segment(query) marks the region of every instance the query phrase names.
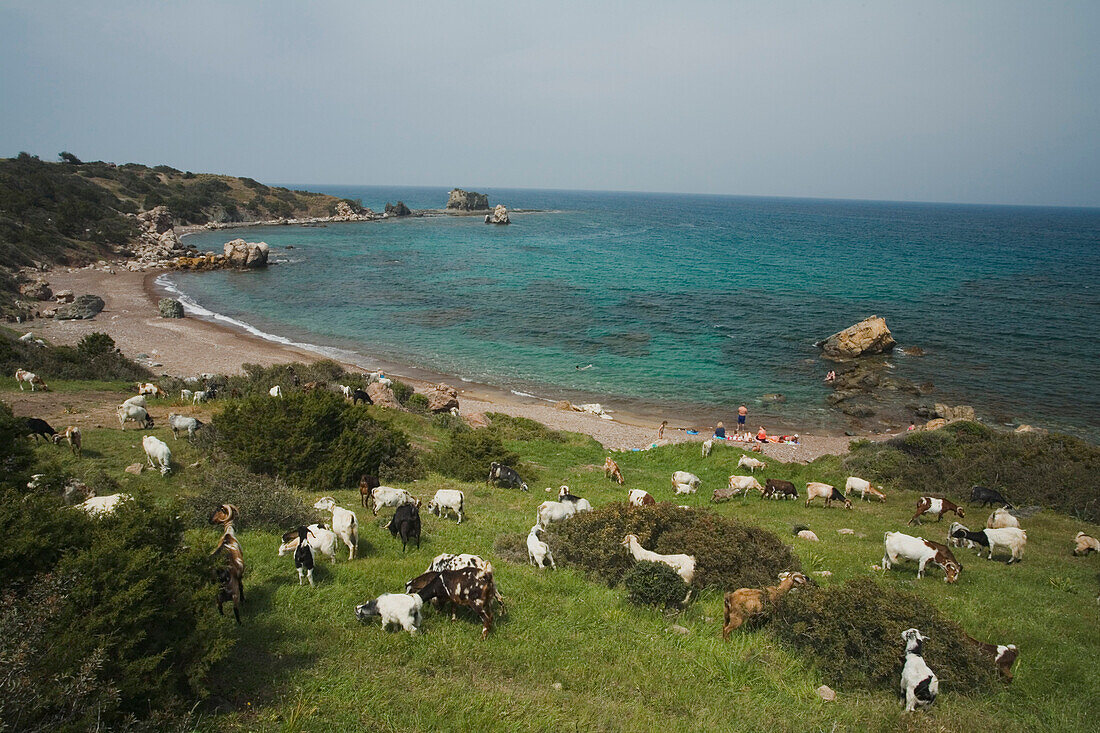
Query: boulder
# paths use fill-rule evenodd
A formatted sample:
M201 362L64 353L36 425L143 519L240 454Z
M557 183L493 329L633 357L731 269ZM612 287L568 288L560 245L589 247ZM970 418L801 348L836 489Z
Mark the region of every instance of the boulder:
M244 268L259 268L267 265L269 253L269 245L265 242L248 242L239 238L226 243L223 248L226 264L233 267Z
M143 262L150 262L173 258L189 251L183 246L174 231L172 215L166 206L159 206L136 215L139 232L136 248L136 259Z
M924 430L929 431L940 429L948 424L948 420L941 418L937 418L927 422L923 427Z
M135 463L127 466L124 470L127 473L134 474L136 475L141 473L145 465L141 463Z
M890 352L897 345L883 318L876 316L872 316L831 336L819 343L826 357L834 359L844 359Z
M62 290L55 293L55 298L58 303L72 303L75 297L73 290Z
M456 390L448 385L442 383L429 387L425 393L429 401L429 409L432 413L445 412L459 408L459 403Z
M935 416L949 421L964 420L972 421L976 420L976 415L973 407L963 405L951 407L941 403L936 403L934 407L934 412Z
M565 400L561 400L554 404L556 409L567 411L573 411L573 405L569 401Z
M395 409L403 409L396 398L392 389L390 386L375 382L367 386L367 392L371 399L374 405Z
M395 204L386 203L384 211L386 217L398 217L411 215L411 210L401 201L399 201Z
M479 412L464 416L465 422L471 427L475 429L486 428L491 425L491 419L483 412Z
M505 206L499 204L496 205L491 214L486 215L485 219L485 223L490 224L506 225L511 223Z
M815 690L817 694L824 702L831 702L836 700L836 694L834 690L826 685L822 685Z
M184 318L184 310L182 304L179 300L168 298L161 298L158 304L159 313L162 318Z
M489 209L488 199L487 195L456 188L450 191L446 209L464 211L487 210Z
M19 291L21 295L29 299L44 301L53 299L53 294L46 281L42 280L35 280L23 284L19 286Z
M58 320L81 319L90 319L102 311L105 306L103 299L95 295L86 294L78 297L71 303L63 305L57 308L55 315Z

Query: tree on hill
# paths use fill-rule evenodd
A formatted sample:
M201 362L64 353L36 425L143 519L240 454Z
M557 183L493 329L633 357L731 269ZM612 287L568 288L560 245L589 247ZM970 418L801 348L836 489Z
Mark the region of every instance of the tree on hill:
M76 165L82 165L83 163L78 157L71 153L67 151L62 151L59 155L60 160L65 163Z

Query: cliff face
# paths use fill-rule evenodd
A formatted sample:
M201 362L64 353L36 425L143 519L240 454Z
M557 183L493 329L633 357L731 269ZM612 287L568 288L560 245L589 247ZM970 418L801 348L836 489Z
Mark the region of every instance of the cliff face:
M489 209L488 199L487 195L455 188L450 192L449 197L446 207L449 210L466 211L487 210Z

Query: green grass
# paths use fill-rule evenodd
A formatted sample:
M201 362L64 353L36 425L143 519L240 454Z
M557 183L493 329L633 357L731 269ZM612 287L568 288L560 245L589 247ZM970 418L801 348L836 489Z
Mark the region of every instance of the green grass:
M240 534L247 564L245 608L237 646L214 671L216 698L195 712L199 730L613 729L618 730L925 730L1087 730L1100 713L1094 670L1100 651L1096 597L1100 557L1072 558L1072 535L1097 528L1048 511L1022 522L1030 537L1022 564L1010 566L957 551L964 568L960 583L947 586L936 569L919 582L911 564L886 572L882 582L918 592L979 639L1019 645L1021 657L1013 684L984 697L944 688L931 712L905 716L894 690L840 694L836 703L822 703L813 692L824 680L803 657L783 646L764 628L720 640L721 596L710 590L679 615L628 605L623 588L610 589L567 567L551 573L495 557L492 541L502 533L527 533L546 488L564 483L596 505L625 500L627 488L647 488L657 499L713 510L774 531L793 545L807 569L832 571L825 584L869 574L882 557L882 532L905 527L917 494L890 490L887 504L857 502L854 511L749 498L715 506L708 499L735 469L740 450L719 445L708 459L700 459L698 445L671 446L642 453L615 454L628 483L622 489L603 478L604 449L584 436L565 441L506 441L537 477L530 494L433 476L403 486L426 501L440 487L457 487L467 491L467 520L460 525L423 513L424 542L405 553L380 525L392 510L376 518L360 507L357 493L309 486L310 499L331 493L360 518L359 559L319 563L318 588L298 587L291 559L276 557L277 535L247 530ZM398 592L440 552L475 552L492 561L509 610L484 643L476 619L461 614L456 622L429 609L418 637L356 622L352 606L385 592ZM186 466L202 457L184 440L173 441L166 426L150 430L89 429L85 433L85 458L78 461L54 446L39 446L39 453L80 469L102 468L118 479L124 490L162 497L190 493L196 472ZM790 478L802 491L806 480L844 483L842 460L829 456L808 465L770 464L757 478ZM144 459L139 438L150 431L170 444L178 466L171 476L122 474L123 466ZM421 446L430 447L443 435L425 419L404 414L391 417ZM673 470L690 470L704 480L699 494L673 498L668 479ZM213 547L219 533L208 528L189 531L188 542ZM789 536L793 524L808 524L822 540L812 544ZM943 542L949 519L910 532ZM963 522L973 528L983 526L988 511L974 508ZM965 487L943 487L946 495L962 500ZM674 623L690 629L686 636L667 629ZM856 535L837 535L841 527L854 528ZM169 408L153 406L158 417Z

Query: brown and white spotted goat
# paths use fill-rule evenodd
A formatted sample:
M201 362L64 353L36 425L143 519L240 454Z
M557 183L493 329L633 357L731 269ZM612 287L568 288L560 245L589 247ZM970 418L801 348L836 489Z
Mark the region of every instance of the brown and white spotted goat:
M239 610L244 601L243 576L245 569L242 548L235 535L233 522L239 518L239 510L232 504L222 504L209 516L210 524L222 524L224 532L221 538L210 555L224 554L225 560L223 567L216 568L215 573L219 583L219 588L216 601L219 613L224 615L223 602L232 601L236 623L241 623Z
M920 525L920 518L922 514L935 515L937 522L941 520L944 514L950 512L954 512L959 519L964 518L964 510L956 504L948 500L942 498L926 496L921 496L916 505L916 512L908 523L911 526L915 522Z
M621 487L624 483L624 479L617 463L609 455L605 460L604 469L606 478L615 480Z
M438 599L442 602L449 602L455 606L463 606L471 609L479 616L483 623L482 640L487 637L493 625L492 603L498 596L492 577L481 572L474 568L464 568L459 570L429 571L413 579L406 584L407 593L419 595L425 602ZM501 602L501 613L506 611Z

